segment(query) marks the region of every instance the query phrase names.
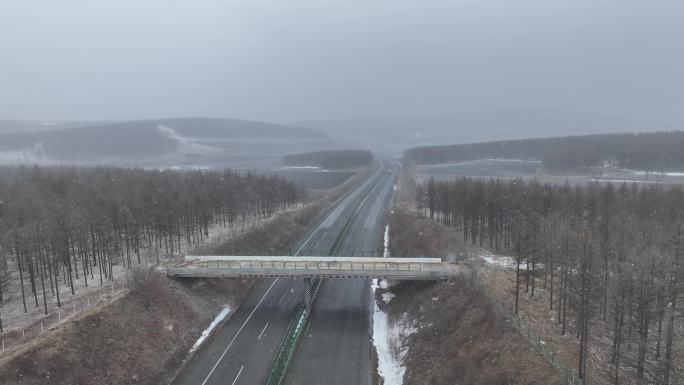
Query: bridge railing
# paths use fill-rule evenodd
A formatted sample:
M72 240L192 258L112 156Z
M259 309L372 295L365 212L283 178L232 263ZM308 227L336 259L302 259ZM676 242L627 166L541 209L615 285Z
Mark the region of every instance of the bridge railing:
M366 257L318 257L314 256L304 257L277 257L255 256L246 257L228 256L223 257L207 256L187 257L187 263L168 270L170 276L205 277L275 276L328 277L335 278L358 277L369 277L399 279L448 279L448 274L445 265L439 258L388 258Z
M328 262L292 262L270 261L207 261L197 263L189 264L183 267L211 269L209 268L236 270L246 269L273 270L362 270L376 271L376 270L399 271L443 271L443 267L439 265L422 263L389 263L385 262L381 263L375 262L338 262L334 261Z

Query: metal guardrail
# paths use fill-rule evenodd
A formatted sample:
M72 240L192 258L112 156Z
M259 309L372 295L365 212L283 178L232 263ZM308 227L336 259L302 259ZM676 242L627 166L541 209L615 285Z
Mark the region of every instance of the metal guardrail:
M297 342L301 334L308 319L310 310L304 304L300 304L287 330L284 338L279 345L275 358L273 367L267 380L266 385L280 385L285 378L285 374L287 371L294 354ZM312 282L313 291L313 299L315 299L322 282L321 278Z

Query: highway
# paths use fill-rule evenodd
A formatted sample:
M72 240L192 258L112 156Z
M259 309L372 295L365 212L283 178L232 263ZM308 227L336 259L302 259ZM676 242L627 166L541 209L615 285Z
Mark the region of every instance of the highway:
M303 296L303 281L286 278L261 280L220 331L204 344L173 383L177 385L244 384L263 384L269 376L275 353L296 308ZM370 384L371 376L370 355L371 295L368 279L324 281L309 322L285 383L308 384ZM383 216L397 173L396 164L382 160L377 170L357 188L345 196L296 247L299 255L324 254L335 242L349 220L353 219L340 246L340 255L360 250L375 251L380 243Z
M324 280L311 315L308 326L303 335L293 363L284 384L370 385L372 380L371 348L373 299L369 279L356 279L338 280ZM359 209L339 252L340 255L352 254L356 250L381 250L381 238L383 234L384 215L390 199L395 180L392 176L378 184ZM398 175L398 170L393 168L393 175Z

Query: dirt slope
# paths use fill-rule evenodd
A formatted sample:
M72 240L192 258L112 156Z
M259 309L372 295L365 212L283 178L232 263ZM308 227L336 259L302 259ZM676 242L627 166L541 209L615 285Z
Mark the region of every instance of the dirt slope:
M227 304L236 305L250 285L250 281L239 280L190 281L180 284L153 273L149 278L139 281L138 286L100 310L67 323L36 341L24 351L5 359L0 366L0 383L21 385L90 384L157 384L166 382L173 374L204 327L212 320L218 309Z
M539 384L550 385L561 384L557 374L548 366L541 356L530 348L525 340L504 320L498 316L484 297L464 280L440 283L410 282L402 283L392 288L392 292L396 295L389 304L390 314L395 316L406 313L419 329L408 338L409 349L406 361L405 384L419 385L468 384L489 385L502 384Z

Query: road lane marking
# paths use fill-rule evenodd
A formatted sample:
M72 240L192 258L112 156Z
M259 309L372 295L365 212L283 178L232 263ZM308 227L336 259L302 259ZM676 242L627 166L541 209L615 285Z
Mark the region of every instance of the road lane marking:
M273 287L278 280L278 278L276 278L268 289L264 294L257 304L253 310L246 319L236 333L222 354L214 365L209 373L205 379L202 383L202 385L205 385L221 361L237 338L245 326L249 321Z
M258 340L260 340L264 333L269 323L267 322L263 329L259 335L257 339Z
M237 375L231 385L235 385L242 372L244 368L244 365L242 365Z
M284 293L280 299L277 304L280 305L285 297L286 297L287 293Z

